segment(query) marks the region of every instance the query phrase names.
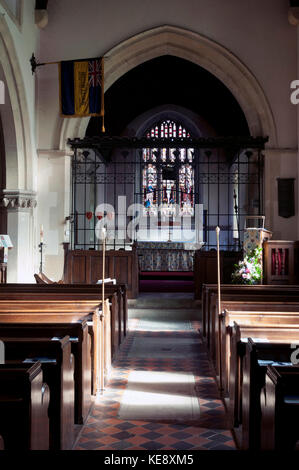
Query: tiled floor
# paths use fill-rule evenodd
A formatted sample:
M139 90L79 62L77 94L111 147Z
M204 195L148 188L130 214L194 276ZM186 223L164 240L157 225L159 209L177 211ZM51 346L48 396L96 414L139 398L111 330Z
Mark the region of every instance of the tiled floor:
M198 332L201 325L197 322L191 322L192 328L182 330L176 329L172 331L142 331L138 328L139 320L130 320L130 332L114 365L110 381L100 403L95 405L86 423L83 427L74 448L78 450L202 450L234 450L235 446L231 432L227 429L226 415L212 372L206 353ZM118 414L122 395L126 387L128 375L131 370L143 371L188 372L194 374L196 390L200 404L200 418L195 422L181 422L124 420L118 419ZM151 337L160 338L162 343L164 338L172 338L175 343L176 338L198 338L198 350L193 358L189 355L179 361L175 358L157 359L149 358L127 357L135 338L142 338ZM153 408L153 420L155 410Z

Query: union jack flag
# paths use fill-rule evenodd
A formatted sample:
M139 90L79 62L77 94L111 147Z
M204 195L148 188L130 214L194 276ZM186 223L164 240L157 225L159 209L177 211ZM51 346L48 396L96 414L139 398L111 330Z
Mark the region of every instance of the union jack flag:
M89 77L89 85L90 87L94 87L101 86L101 79L102 73L101 64L101 60L99 59L99 60L88 61Z

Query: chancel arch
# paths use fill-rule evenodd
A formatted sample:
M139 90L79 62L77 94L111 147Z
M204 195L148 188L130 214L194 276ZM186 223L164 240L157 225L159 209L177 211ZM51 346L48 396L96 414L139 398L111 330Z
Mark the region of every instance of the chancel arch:
M260 135L269 136L269 146L276 148L277 142L276 126L271 108L263 89L254 75L241 60L220 44L198 33L173 26L165 25L145 31L126 40L105 53L105 92L122 76L139 65L152 59L166 55L170 55L187 60L204 68L216 77L229 89L240 105L246 118L251 135L256 136ZM84 137L88 124L88 118L79 119L65 119L60 122L60 130L59 143L61 150L67 149L66 138Z
M112 49L105 54L105 84L106 122L109 121L109 109L116 116L122 112L121 105L114 108L109 101L109 95L116 86L129 75L153 62L174 59L199 68L225 89L241 112L239 116L244 125L236 131L238 135L269 136L269 145L276 147L276 129L271 109L265 94L257 80L249 70L237 57L220 45L199 34L171 26L162 26L137 35L125 41ZM211 230L205 231L203 236L208 244L215 245L215 237L212 233L213 227L220 223L228 227L234 225L236 230L232 233L236 234L240 224L236 220L234 213L235 200L230 196L226 198L220 198L221 204L225 204L225 222L219 220L219 209L212 211L210 193L212 184L207 192L201 184L202 199L209 205L210 213L215 215L206 226L210 226ZM67 138L82 138L86 135L97 135L100 129L99 125L95 127L94 132L89 133L92 122L87 118L77 118L60 120L60 134L58 146L66 155L70 153L67 144ZM116 127L116 132L108 125L107 130L114 135L137 135L127 121L123 127ZM217 136L217 131L207 122L205 126L197 125L198 135ZM207 165L209 174L213 167L213 158L218 163L221 172L221 161L224 157L220 152L212 152ZM239 236L230 238L227 233L224 244L226 248L228 245L237 247L240 243ZM255 202L254 214L261 209L264 195L259 191L259 202ZM240 204L248 200L248 194L247 190L238 194ZM193 109L189 114L185 112L185 122L193 125L191 116ZM139 127L139 135L149 123L146 118ZM136 194L135 183L131 187L130 195ZM138 97L133 95L133 100L138 101ZM218 131L218 135L222 135L222 130ZM251 211L246 207L246 213ZM256 155L254 159L261 159ZM65 201L65 208L69 202ZM202 153L204 159L208 158ZM72 211L71 205L68 212ZM184 102L178 104L184 106ZM150 119L155 117L151 114ZM99 192L99 199L102 199ZM233 179L232 175L228 177Z

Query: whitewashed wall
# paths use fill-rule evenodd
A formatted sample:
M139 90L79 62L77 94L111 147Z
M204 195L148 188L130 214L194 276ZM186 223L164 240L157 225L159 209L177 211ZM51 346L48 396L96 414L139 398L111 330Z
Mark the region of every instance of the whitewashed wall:
M59 115L58 69L56 65L39 68L36 78L32 77L28 60L34 51L39 61L51 61L89 57L107 54L111 49L139 33L141 40L146 31L166 24L196 33L213 41L215 50L226 51L225 61L235 59L247 67L249 72L244 72L244 85L251 73L261 88L269 105L268 115L263 118L266 123L271 113L276 129L277 139L273 137L265 153L265 203L268 228L272 229L276 238L299 238L298 190L296 194L296 216L289 219L278 218L276 178L294 176L299 177L297 159L298 132L297 125L298 110L290 101L290 83L298 77L298 51L299 45L297 28L288 23L288 2L284 0L254 0L248 1L224 0L162 0L129 0L125 2L98 0L52 0L48 6L49 24L40 33L34 23L34 0L24 0L22 25L17 25L0 0L0 14L5 14L0 20L0 33L10 45L8 50L17 97L12 106L16 125L18 108L24 142L18 138L18 125L16 129L18 148L18 164L22 170L18 176L18 187L9 187L16 190L38 191L38 219L36 223L35 211L30 208L33 228L27 229L33 238L30 242L29 271L37 264L37 249L39 225L43 223L49 251L46 255L46 272L57 278L61 276L63 263L61 248L56 248L63 239L62 216L69 213L69 165L65 143L69 134ZM87 122L77 122L73 135L83 135ZM53 199L47 197L47 187L51 193L56 192L56 208ZM225 69L227 85L233 82L233 76ZM16 275L21 267L19 258L13 268ZM106 89L111 85L116 74L111 73ZM182 34L182 44L187 45L187 37ZM135 43L136 56L141 53ZM39 154L39 163L37 163L36 150ZM245 114L250 117L250 108ZM14 224L12 230L19 230ZM1 65L5 60L0 56ZM126 66L119 61L118 66ZM222 64L218 62L219 71Z

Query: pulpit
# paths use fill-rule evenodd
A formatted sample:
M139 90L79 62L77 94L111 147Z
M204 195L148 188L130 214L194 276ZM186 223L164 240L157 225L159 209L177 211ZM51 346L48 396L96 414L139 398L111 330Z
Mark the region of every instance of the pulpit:
M264 242L272 238L272 233L268 230L264 228L265 216L247 216L245 220L244 234L243 249L245 256L249 252L257 248L262 248ZM249 222L259 220L259 218L262 222L262 227L258 227Z

